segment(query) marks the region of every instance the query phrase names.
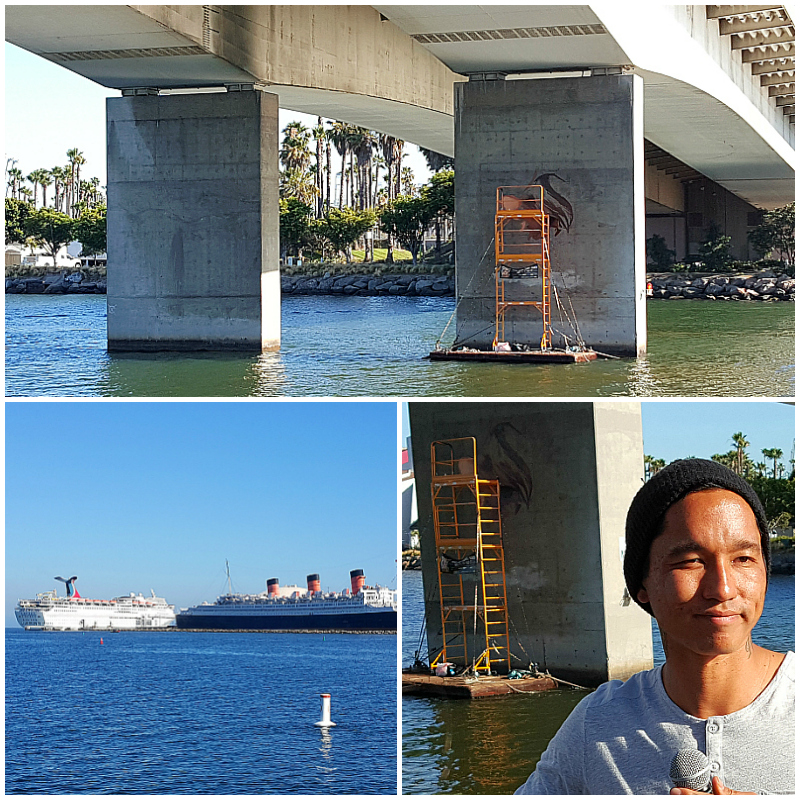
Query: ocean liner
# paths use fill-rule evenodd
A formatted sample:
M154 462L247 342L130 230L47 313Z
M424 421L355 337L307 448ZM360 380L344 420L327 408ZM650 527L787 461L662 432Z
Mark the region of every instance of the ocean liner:
M37 594L35 599L20 599L15 609L15 615L19 624L27 630L88 630L149 629L175 627L175 608L151 591L151 597L131 594L108 600L87 599L81 596L74 586L77 576L66 579L58 577L54 579L66 584L67 597L59 597L55 589Z
M297 586L280 587L277 577L267 580L267 591L255 595L233 593L230 588L227 594L221 596L213 603L206 602L190 608L180 610L176 617L177 628L192 629L365 631L397 631L397 592L381 586L366 586L363 570L352 570L351 575L351 589L338 593L321 591L319 574L307 575L307 590Z

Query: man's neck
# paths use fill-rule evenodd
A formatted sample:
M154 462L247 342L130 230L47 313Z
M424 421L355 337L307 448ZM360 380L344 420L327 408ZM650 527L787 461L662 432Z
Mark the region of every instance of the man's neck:
M734 713L752 703L770 682L779 668L784 656L748 642L746 646L735 653L716 656L706 656L666 645L667 660L662 672L662 679L666 692L672 701L688 714L702 719Z

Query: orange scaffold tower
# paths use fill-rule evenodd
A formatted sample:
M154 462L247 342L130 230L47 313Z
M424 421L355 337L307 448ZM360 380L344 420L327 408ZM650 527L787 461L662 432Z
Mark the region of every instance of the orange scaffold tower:
M510 661L506 588L500 509L500 482L478 478L475 437L434 441L431 446L431 487L439 586L443 648L432 664L447 662L474 669L474 673L509 672ZM473 644L469 644L470 633Z
M544 206L544 188L539 185L505 186L498 188L495 221L495 277L496 299L494 350L500 342L505 342L505 320L508 309L533 307L542 313L543 331L540 344L542 350L552 349L552 338L550 312L551 296L550 251L550 222ZM512 279L540 277L542 289L541 300L506 299L506 283Z

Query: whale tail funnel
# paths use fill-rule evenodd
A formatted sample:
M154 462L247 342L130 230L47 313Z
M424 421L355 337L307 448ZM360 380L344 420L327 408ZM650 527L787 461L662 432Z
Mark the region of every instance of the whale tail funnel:
M67 598L75 598L79 599L81 596L74 587L74 583L77 579L77 575L67 579L57 576L54 579L62 582L66 584Z

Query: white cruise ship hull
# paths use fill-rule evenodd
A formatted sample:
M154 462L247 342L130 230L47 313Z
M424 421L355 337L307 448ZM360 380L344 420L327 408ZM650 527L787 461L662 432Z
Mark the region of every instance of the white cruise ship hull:
M79 630L128 630L155 629L175 626L175 618L174 607L167 605L143 604L132 602L71 600L59 598L53 603L37 601L20 601L15 610L16 621L26 629L56 630L60 631Z

